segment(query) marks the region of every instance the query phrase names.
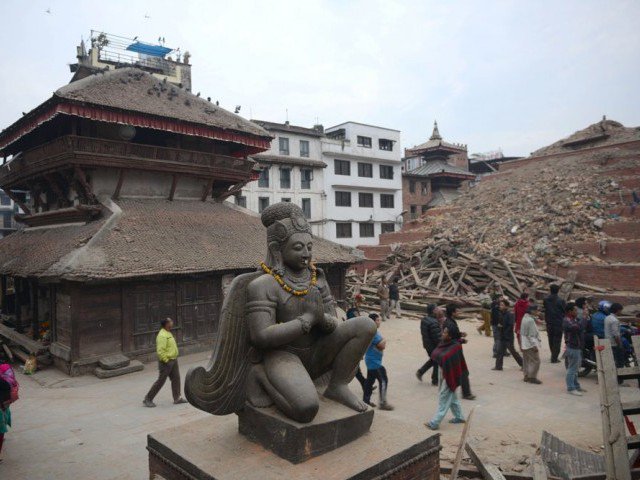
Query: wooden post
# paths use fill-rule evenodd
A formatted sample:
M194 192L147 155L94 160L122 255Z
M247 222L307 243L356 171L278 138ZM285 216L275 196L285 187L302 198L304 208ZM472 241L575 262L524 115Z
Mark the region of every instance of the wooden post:
M474 413L475 407L473 407L470 412L467 418L462 434L453 466L452 467L452 471L450 476L450 480L456 480L462 459L463 450L468 436L471 421Z
M125 175L125 171L124 169L120 169L119 171L119 175L117 184L113 194L112 197L113 200L117 200L119 197L123 183Z
M169 201L173 201L178 181L178 175L174 173L172 180L172 182L169 195Z
M603 440L605 451L605 460L607 480L631 480L631 472L629 463L625 423L620 399L617 373L610 341L606 339L600 339L595 337L597 368L603 430Z
M548 476L545 464L544 463L539 455L536 455L532 461L532 476L533 476L532 480L548 480Z
M212 177L207 183L205 187L203 187L203 193L201 199L201 201L205 202L207 198L211 192L213 186L214 180Z

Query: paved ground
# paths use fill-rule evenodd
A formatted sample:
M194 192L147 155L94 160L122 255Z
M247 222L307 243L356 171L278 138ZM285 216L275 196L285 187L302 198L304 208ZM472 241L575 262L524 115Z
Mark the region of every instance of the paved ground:
M207 415L188 405L172 406L168 385L159 395L156 409L143 408L140 402L156 375L155 365L149 363L144 371L116 379L100 380L92 376L69 378L53 369L43 371L30 378L20 374L21 400L13 408L15 428L7 435L4 452L4 463L0 464L0 478L39 480L69 478L102 480L147 478L146 433L195 420ZM519 369L512 359L506 359L504 372L493 372L490 354L492 340L476 334L472 324L464 322L461 327L469 333L470 342L465 349L471 372L472 387L479 399L473 402L463 401L465 412L476 405L471 435L482 441L483 453L506 469L522 469L518 462L534 453L543 429L583 448L599 451L602 440L597 388L594 374L582 382L588 393L580 398L565 394L563 366L549 364L546 348L540 377L545 384L538 386L523 383ZM415 371L425 358L420 344L418 322L411 320L392 320L382 325L382 333L389 340L384 360L390 376L389 398L396 408L393 412L378 411L375 415L383 415L421 424L433 414L436 406L436 388L416 380ZM444 422L442 427L443 461L452 460L462 428ZM208 355L204 353L181 358L183 375L189 366L202 363ZM636 388L625 388L622 393L627 397L639 394ZM219 418L220 422L236 422L235 416Z

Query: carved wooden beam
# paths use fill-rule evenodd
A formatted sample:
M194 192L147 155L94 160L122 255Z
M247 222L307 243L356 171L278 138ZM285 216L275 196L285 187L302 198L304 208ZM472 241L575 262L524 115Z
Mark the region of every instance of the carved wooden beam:
M58 200L58 206L65 206L70 203L67 197L66 197L62 188L53 175L49 174L45 174L44 177L48 183L49 187L56 196Z
M242 190L246 185L248 183L248 179L247 181L244 181L232 186L230 189L215 198L219 201L223 201L227 198L236 194Z
M79 167L74 167L74 175L83 188L87 198L89 202L94 203L98 203L90 185L87 180L86 176L83 170Z
M119 197L125 176L125 172L124 168L119 170L119 174L118 181L116 187L112 196L112 199L117 200Z
M169 201L173 201L178 181L178 177L180 177L176 174L174 174L172 180L171 188L170 190L169 197Z
M29 215L31 214L31 210L27 207L25 203L20 200L17 195L13 193L10 189L3 189L6 195L17 204L20 208L25 214Z
M201 199L202 202L206 201L212 190L214 179L210 178L205 187L203 187L203 193Z

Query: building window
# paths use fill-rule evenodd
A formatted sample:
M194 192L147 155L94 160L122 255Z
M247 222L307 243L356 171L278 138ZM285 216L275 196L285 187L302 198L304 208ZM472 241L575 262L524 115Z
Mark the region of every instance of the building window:
M393 179L394 177L394 171L393 166L385 165L380 165L380 178L383 179Z
M349 161L341 160L336 160L338 159L334 160L334 170L336 175L344 175L349 176L350 174L350 163Z
M361 177L366 177L370 178L373 176L372 171L372 164L368 163L366 163L358 162L358 176Z
M280 171L280 188L285 189L290 189L291 187L291 168L281 168Z
M12 228L12 219L13 213L9 211L4 211L6 212L2 212L3 218L3 228L7 229Z
M266 167L261 170L260 175L258 179L258 187L263 188L269 188L269 167Z
M235 198L235 203L236 205L241 207L246 208L247 204L247 200L246 196L238 195Z
M313 179L313 169L303 168L300 170L301 174L301 189L310 189L311 187L311 182Z
M339 238L352 238L352 224L350 223L336 223L336 237Z
M427 204L423 205L422 204L421 210L422 214L426 213L428 209L429 208Z
M269 206L269 198L267 197L259 197L258 201L259 199L258 212L260 213Z
M421 182L421 193L424 197L424 195L428 195L429 190L429 186L427 182Z
M0 204L3 206L10 206L11 204L11 199L4 193L0 192Z
M361 238L365 238L374 237L374 224L371 222L364 222L359 224L359 230L360 236Z
M413 220L417 218L417 206L415 205L411 205L410 208L410 218Z
M379 139L379 148L380 150L391 151L393 150L393 141L388 139Z
M310 154L309 141L305 140L300 140L300 156L303 157L309 157Z
M373 193L362 193L362 192L358 194L359 203L359 207L372 208L373 208Z
M371 137L359 136L357 136L357 145L361 147L370 148L372 147L372 141Z
M416 189L416 183L414 180L410 180L409 183L409 192L411 193L415 193Z
M381 232L384 233L391 233L395 231L395 224L390 222L385 222L381 224Z
M291 203L289 202L291 202L291 198L281 198L281 202Z
M381 208L394 208L394 195L392 194L381 194L380 196L381 204Z
M301 203L301 207L305 218L310 219L311 217L311 199L309 198L302 198Z
M285 137L279 137L279 151L280 155L289 155L289 139Z
M335 194L335 202L336 206L349 207L351 207L351 192L336 191Z

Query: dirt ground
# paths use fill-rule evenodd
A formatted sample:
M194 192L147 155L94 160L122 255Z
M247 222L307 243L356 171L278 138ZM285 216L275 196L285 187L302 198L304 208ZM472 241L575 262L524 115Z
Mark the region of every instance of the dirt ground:
M144 371L115 379L100 380L90 375L72 379L51 368L30 377L19 374L22 398L13 408L14 427L6 436L0 478L29 479L91 478L95 480L147 478L146 435L151 432L186 423L208 415L188 405L173 406L170 400L170 390L167 385L156 400L158 408L148 409L141 406L141 400L156 376L156 365L148 363ZM564 366L549 364L547 349L543 350L543 362L540 375L543 385L538 386L523 383L519 367L508 357L503 372L492 371L491 339L477 334L472 322L462 322L460 327L468 332L470 341L464 349L471 372L471 382L477 401L462 401L465 414L475 405L470 436L481 441L481 451L486 458L507 470L526 471L528 458L535 453L541 434L545 429L564 440L586 449L600 452L602 440L599 402L595 374L583 380L581 385L589 391L582 397L567 395L564 384ZM421 424L432 416L437 404L436 389L428 381L419 383L414 373L425 359L419 337L419 324L416 320L394 319L382 324L381 333L389 340L384 362L389 372L389 400L396 408L391 412L377 411L376 416L382 415ZM446 464L453 459L463 426L450 424L445 420L441 426L442 463ZM203 363L208 354L203 353L179 359L183 376L189 366ZM637 397L638 389L622 388L623 399ZM218 422L237 422L235 416L219 417ZM432 433L425 428L425 437Z

